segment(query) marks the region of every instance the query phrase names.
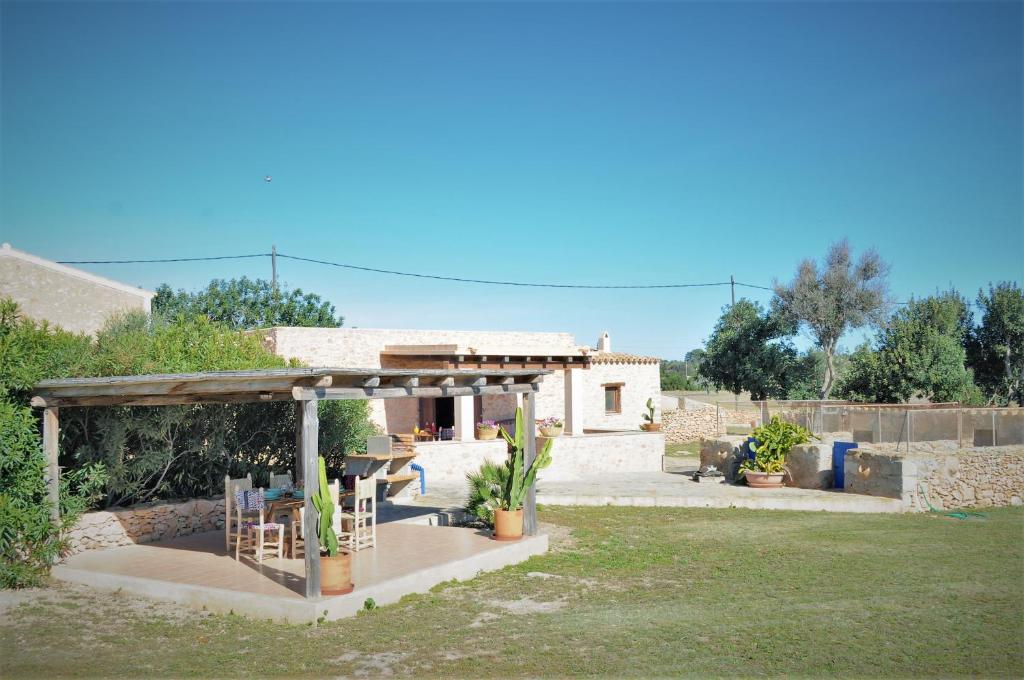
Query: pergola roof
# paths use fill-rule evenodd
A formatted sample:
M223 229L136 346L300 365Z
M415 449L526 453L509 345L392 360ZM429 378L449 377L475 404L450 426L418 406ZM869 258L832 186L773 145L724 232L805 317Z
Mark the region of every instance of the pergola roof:
M33 390L31 404L36 407L121 405L158 405L256 402L321 399L369 399L415 397L437 397L532 392L538 390L543 377L552 371L533 369L405 369L320 367L313 368L264 369L194 373L55 379L40 381Z

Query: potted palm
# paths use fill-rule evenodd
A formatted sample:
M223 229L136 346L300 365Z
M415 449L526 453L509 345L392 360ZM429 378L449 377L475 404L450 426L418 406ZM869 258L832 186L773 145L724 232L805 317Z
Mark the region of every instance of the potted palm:
M516 437L510 436L504 428L499 429L509 448L509 457L503 465L486 461L478 473L466 475L470 485L470 500L466 510L494 527L494 540L513 541L521 539L523 534L523 505L527 492L535 483L538 471L550 465L553 440L548 439L538 453L534 463L527 469L525 465L525 442L522 411L516 410Z
M646 407L647 411L642 415L645 422L641 425L641 429L648 432L659 432L662 424L654 422L655 408L653 398L649 398L646 403Z
M745 477L748 485L754 488L782 488L785 472L785 458L794 446L809 442L814 436L810 431L796 424L784 421L774 415L768 424L755 428L752 434L753 440L749 444L750 449L754 454L754 458L743 461L738 470L738 476Z
M321 591L322 595L339 595L351 592L354 588L351 578L351 554L340 551L338 538L333 528L334 504L330 494L326 472L325 459L321 456L318 461L318 474L319 482L317 493L310 498L318 514L318 524L317 533L320 547Z
M548 438L553 438L562 434L564 427L564 422L559 418L552 416L539 421L538 426L541 435Z
M492 440L496 438L500 429L495 420L484 420L476 424L476 438L479 440Z

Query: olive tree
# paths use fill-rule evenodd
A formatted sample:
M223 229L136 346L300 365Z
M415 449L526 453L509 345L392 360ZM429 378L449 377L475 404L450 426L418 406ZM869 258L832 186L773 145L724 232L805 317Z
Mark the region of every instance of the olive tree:
M888 266L873 249L866 250L857 261L853 260L849 243L845 239L831 245L821 267L811 258L802 262L794 279L788 285L775 281L772 310L781 317L808 330L825 357L825 370L819 398L828 399L835 381L835 357L841 337L848 331L885 318Z
M1013 400L1024 407L1024 291L1014 282L1000 282L994 286L990 285L988 292L980 291L977 302L981 315L980 323L972 332L967 342L968 360L975 373L976 379L993 403L1005 404Z

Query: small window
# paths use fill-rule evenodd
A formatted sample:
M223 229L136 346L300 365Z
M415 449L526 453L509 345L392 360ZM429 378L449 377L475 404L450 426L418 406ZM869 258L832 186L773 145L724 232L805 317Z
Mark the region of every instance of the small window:
M621 395L622 383L616 384L608 384L604 385L605 401L605 409L606 413L621 413Z

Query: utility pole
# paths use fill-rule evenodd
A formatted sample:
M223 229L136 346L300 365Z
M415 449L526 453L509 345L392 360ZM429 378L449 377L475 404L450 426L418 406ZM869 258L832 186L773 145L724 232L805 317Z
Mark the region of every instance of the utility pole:
M277 289L277 265L276 260L277 256L276 245L272 245L271 257L272 261L272 289L276 291Z
M730 275L731 295L731 304L734 305L735 303L735 282L734 275Z

